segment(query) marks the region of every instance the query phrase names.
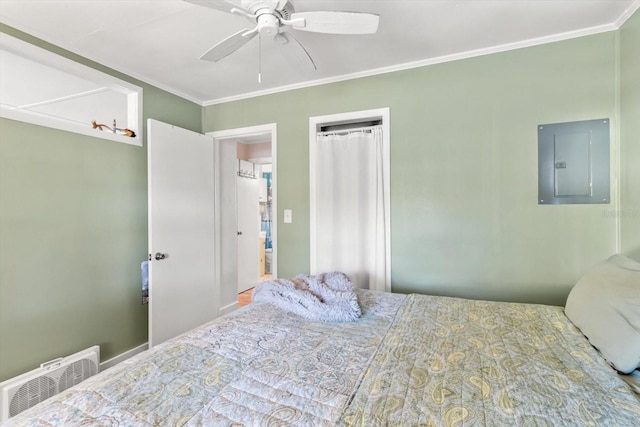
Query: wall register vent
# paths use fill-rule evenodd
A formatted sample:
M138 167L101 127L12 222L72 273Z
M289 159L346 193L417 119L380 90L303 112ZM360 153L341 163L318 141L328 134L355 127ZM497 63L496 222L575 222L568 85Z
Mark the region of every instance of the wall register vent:
M96 374L99 369L99 346L94 346L66 357L60 358L41 364L39 368L0 383L0 423L37 404Z

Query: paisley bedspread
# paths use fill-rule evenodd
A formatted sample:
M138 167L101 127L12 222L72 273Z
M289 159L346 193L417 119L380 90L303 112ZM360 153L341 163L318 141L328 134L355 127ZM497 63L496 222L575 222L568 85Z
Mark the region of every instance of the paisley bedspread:
M260 426L285 425L316 426L334 425L391 426L605 425L632 426L640 418L640 401L563 314L561 307L463 300L452 298L357 291L363 315L358 321L341 323L311 322L266 304L252 304L151 349L97 375L10 419L7 425L113 426L232 425Z
M418 295L409 295L400 309L383 343L369 366L351 404L342 416L341 423L347 425L370 426L385 425L400 426L640 426L640 402L612 369L564 314L562 307L526 304L490 302Z

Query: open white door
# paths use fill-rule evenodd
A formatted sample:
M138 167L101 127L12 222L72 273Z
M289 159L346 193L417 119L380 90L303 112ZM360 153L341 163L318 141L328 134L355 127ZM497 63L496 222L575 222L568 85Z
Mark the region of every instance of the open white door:
M149 250L152 258L149 268L149 346L151 347L215 318L218 311L218 296L215 279L214 164L214 151L213 138L157 121L148 119L148 128Z

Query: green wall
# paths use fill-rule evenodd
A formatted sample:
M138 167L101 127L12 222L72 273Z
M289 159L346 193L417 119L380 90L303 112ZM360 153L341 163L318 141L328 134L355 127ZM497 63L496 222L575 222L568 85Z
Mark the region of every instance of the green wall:
M621 126L621 166L622 170L621 189L621 207L620 211L621 223L622 252L640 261L640 12L636 12L622 27L620 31L620 96Z
M308 117L390 106L391 118L391 246L392 290L506 300L518 300L563 305L570 288L587 268L616 251L616 221L603 214L611 205L538 206L537 201L537 125L608 117L617 123L617 32L612 32L529 48L232 102L205 107L202 130L211 131L275 122L278 126L277 144L278 274L285 277L309 271L309 230ZM282 224L282 210L293 209L293 224Z
M140 262L147 258L147 194L146 147L138 147L0 118L0 381L35 368L42 362L78 351L94 344L101 345L101 360L105 361L147 341L147 306L141 304ZM81 58L2 25L1 31L48 49L142 87L144 118L153 118L197 131L201 131L201 107L185 100Z

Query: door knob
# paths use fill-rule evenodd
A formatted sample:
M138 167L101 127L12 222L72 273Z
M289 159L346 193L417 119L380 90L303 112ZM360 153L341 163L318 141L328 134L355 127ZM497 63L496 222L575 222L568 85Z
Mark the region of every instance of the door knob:
M155 259L158 260L162 260L166 258L167 256L168 255L158 252L155 255Z
M238 231L237 234L238 235L242 235L243 234L242 231Z

